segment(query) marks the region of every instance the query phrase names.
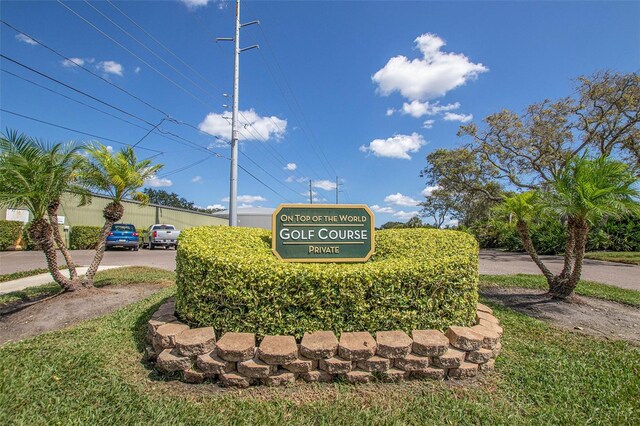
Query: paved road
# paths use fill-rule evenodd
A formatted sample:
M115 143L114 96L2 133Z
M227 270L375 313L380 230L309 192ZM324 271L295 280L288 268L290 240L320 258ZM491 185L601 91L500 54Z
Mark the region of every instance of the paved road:
M152 250L142 249L136 252L122 249L116 249L105 252L101 265L117 266L132 265L139 265L156 267L174 271L175 269L175 250L162 249ZM27 251L22 252L0 252L0 274L4 274L40 268L46 268L46 262L43 252ZM82 266L88 266L93 259L94 250L74 250L71 252L73 258L76 263ZM58 265L64 265L64 259L58 252Z
M640 266L592 260L585 260L582 277L587 280L605 283L628 289L640 290ZM526 274L540 274L539 270L526 254L501 252L490 250L482 250L480 254L480 273L500 275L521 273ZM143 265L157 267L169 270L175 270L175 250L141 250L137 252L122 250L107 251L101 264L110 266L137 265ZM46 267L44 256L41 252L0 252L0 274L5 274L20 271ZM78 264L85 266L91 262L93 254L92 250L79 250L71 252L74 259ZM559 272L562 267L562 257L556 256L541 256L552 271ZM65 263L60 255L59 264Z
M582 272L582 279L613 285L618 287L640 291L640 266L585 259ZM526 253L514 253L491 250L481 250L479 270L481 274L503 275L516 274L541 274L539 269ZM563 260L562 256L541 256L542 260L552 272L558 273L562 270Z

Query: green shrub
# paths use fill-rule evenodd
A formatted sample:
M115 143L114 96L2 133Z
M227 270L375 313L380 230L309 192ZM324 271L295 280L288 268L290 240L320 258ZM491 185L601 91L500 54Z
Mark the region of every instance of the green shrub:
M23 225L23 223L19 221L14 221L0 220L0 251L6 250L10 247L15 245L18 241L20 239Z
M287 334L299 337L306 331L329 330L336 332L353 331L405 330L434 328L443 329L450 325L469 325L474 321L477 298L478 268L478 246L473 236L462 232L427 229L395 229L376 232L376 253L369 262L349 264L321 263L287 263L277 260L271 251L271 232L259 229L222 227L196 227L181 232L177 256L177 309L182 319L192 324L213 326L217 332L233 331L257 333L259 337L269 334Z
M69 239L70 237L70 248L75 250L78 249L95 249L97 245L101 227L97 226L73 226L71 229Z
M640 216L630 215L620 219L610 219L592 226L588 234L587 251L640 251ZM471 233L478 239L481 248L501 248L510 251L525 251L513 222L511 223L496 218L485 222L474 224L467 229ZM529 224L532 240L539 254L560 254L564 252L566 241L566 223L554 217L542 216Z

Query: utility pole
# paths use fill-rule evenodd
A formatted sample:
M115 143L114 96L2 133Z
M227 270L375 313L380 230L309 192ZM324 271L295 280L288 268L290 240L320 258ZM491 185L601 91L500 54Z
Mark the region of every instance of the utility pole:
M313 204L313 196L312 185L312 181L310 178L309 183L309 200L310 204Z
M235 41L234 54L234 71L233 94L232 123L231 153L230 176L229 218L229 226L237 226L237 184L238 162L238 133L237 128L239 96L239 65L240 53L260 46L256 45L241 49L239 44L240 32L240 28L254 24L259 23L259 21L253 21L244 24L240 24L240 0L236 0L235 38L217 38L216 41Z

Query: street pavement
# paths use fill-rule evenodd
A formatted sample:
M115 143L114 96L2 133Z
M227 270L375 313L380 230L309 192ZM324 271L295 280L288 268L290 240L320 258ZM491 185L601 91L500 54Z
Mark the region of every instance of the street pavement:
M622 288L640 291L640 266L618 263L584 259L581 279L608 284ZM503 252L495 250L481 250L480 254L479 269L480 274L499 275L522 274L541 274L539 269L526 253L519 253ZM557 274L563 269L563 258L559 256L553 256L541 255L541 259L553 273Z
M636 290L640 291L640 266L592 260L586 259L584 263L582 275L582 279L604 283L623 288ZM492 250L481 250L479 269L481 274L503 275L514 274L540 274L539 270L526 253L511 253ZM152 250L142 249L136 252L125 250L114 250L106 252L101 265L108 266L148 266L161 268L169 270L175 270L175 250ZM0 252L0 274L4 274L46 267L44 255L40 252ZM89 265L93 257L93 250L76 250L72 252L73 261L82 266ZM552 272L558 273L562 268L563 259L559 256L540 256ZM57 260L61 266L64 262L61 255Z

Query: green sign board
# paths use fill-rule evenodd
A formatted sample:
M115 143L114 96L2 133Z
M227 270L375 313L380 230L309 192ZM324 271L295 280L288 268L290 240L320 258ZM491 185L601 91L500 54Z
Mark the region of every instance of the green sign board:
M292 262L365 262L370 258L375 248L374 235L374 217L370 209L365 205L360 205L284 204L279 206L273 214L272 221L272 251L280 260Z

